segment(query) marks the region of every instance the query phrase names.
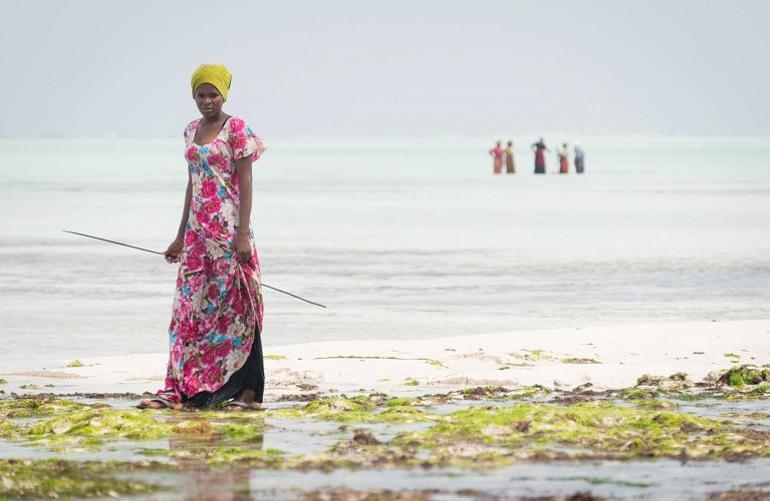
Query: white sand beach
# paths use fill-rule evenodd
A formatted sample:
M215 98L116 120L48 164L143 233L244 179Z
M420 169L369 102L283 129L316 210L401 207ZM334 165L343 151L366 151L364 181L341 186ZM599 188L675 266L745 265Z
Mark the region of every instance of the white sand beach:
M513 387L535 385L558 389L569 389L588 383L599 389L615 389L633 386L641 374L666 375L684 371L695 383L735 364L770 364L770 320L670 323L543 330L528 330L414 341L395 340L328 342L288 345L266 349L266 403L286 394L304 391L355 393L361 391L381 391L393 394L421 394L489 384ZM67 367L73 360L61 360L58 366L36 367L24 372L0 373L8 382L4 391L68 393L83 392L114 393L154 391L162 386L167 354L157 353L80 359L83 367Z

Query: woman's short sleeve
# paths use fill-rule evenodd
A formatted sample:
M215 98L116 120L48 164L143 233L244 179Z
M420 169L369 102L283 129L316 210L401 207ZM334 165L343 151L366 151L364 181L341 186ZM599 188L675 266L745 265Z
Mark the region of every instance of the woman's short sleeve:
M185 142L190 142L191 140L191 135L195 136L194 135L197 123L197 120L194 120L187 124L187 125L184 130L183 135Z
M253 162L260 158L266 148L262 141L241 118L235 117L230 117L230 128L229 143L233 154L233 158L237 160L246 157L250 157Z

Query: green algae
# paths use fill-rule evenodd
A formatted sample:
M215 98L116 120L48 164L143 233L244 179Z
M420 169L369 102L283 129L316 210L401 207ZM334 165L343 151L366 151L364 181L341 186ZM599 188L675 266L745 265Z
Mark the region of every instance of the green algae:
M434 414L423 405L435 395L416 398L387 398L380 394L348 398L323 399L304 406L304 411L283 410L282 415L346 422L388 422L393 414L397 423L423 421L431 425L424 431L401 431L390 441L380 441L370 433L357 431L353 438L339 442L322 453L283 457L282 468L331 470L337 468L437 466L456 466L464 468L495 467L526 460L610 458L615 459L632 459L642 457L682 457L712 459L735 456L754 457L770 455L770 436L766 433L744 430L725 422L674 410L672 405L661 402L659 406L643 407L627 407L605 401L580 403L567 406L539 403L521 403L511 406L490 404L456 411L448 415Z
M464 399L474 400L491 399L499 399L509 394L511 390L501 386L488 385L486 386L481 386L462 389L461 394Z
M485 462L490 460L488 447L502 447L520 459L541 456L558 457L560 448L568 447L580 450L572 457L590 457L598 455L619 459L628 459L638 457L680 457L716 458L725 453L740 453L761 456L770 455L770 437L729 427L719 421L680 412L621 407L608 402L587 402L564 407L547 404L520 404L508 407L485 406L455 411L427 431L400 434L393 443L428 449L447 449L465 443L487 446L477 449ZM494 456L495 461L503 461L511 455ZM444 455L440 452L437 459L441 462Z
M566 364L601 364L601 362L596 360L592 358L577 358L571 357L562 359L561 358L561 363Z
M734 401L767 398L770 394L770 369L751 366L736 366L724 372L710 382L694 383L688 378L686 373L679 372L666 376L658 376L646 374L639 377L635 387L613 392L617 398L634 401L638 406L641 400L648 400L647 406L656 406L653 401L661 399L689 401L708 399L730 400Z
M330 397L313 401L301 407L271 411L268 416L288 418L310 418L320 421L331 421L347 423L412 423L431 419L430 415L416 408L421 403L416 399L411 399L402 397L390 398L382 394L372 394L353 397Z
M186 439L217 438L249 442L259 440L266 426L262 417L233 415L221 412L206 412L176 415L156 410L115 409L103 404L90 405L64 400L57 401L48 399L17 399L0 403L0 415L9 418L37 418L34 422L16 423L8 419L0 419L0 436L22 441L31 445L43 446L56 450L65 450L69 447L84 447L88 449L98 449L108 442L123 441L143 441L181 437Z
M675 410L680 406L672 402L664 400L652 399L640 399L638 400L634 399L633 403L638 407L652 409Z
M531 367L532 365L533 364L523 363L507 363L497 367L497 370L504 371L502 370L507 370L511 369L515 367Z
M426 361L426 363L429 365L435 366L436 367L445 368L445 366L441 361L433 359L431 359Z
M264 358L266 360L277 361L286 360L287 358L286 356L274 354L270 354L272 355L265 355Z
M170 436L174 426L157 419L154 414L132 410L119 410L103 408L87 408L62 413L49 418L45 418L21 429L22 437L30 442L51 447L55 449L67 446L83 446L96 449L107 441L126 440L151 440Z
M8 381L2 378L0 378L0 384L7 384L8 382Z
M372 416L370 422L385 422L407 424L431 420L433 416L429 415L418 409L407 407L394 407L378 413Z
M403 385L408 386L417 386L420 384L419 381L411 378L408 378L403 384Z
M690 394L686 375L679 373L668 376L644 376L639 387L618 391L593 391L588 384L567 392L550 390L538 386L509 389L499 386L481 386L442 394L413 397L394 397L381 393L329 396L291 407L269 409L259 413L232 413L212 411L179 412L115 409L104 404L91 404L48 398L22 398L0 402L0 437L32 445L67 451L67 447L100 449L110 442L132 442L136 451L146 440L169 439L170 448L140 448L141 455L166 457L179 464L189 462L210 465L241 464L256 468L323 469L373 467L457 466L463 468L498 467L517 461L567 459L663 457L716 459L770 456L770 439L767 432L740 428L738 424L711 419L680 411L668 399ZM276 418L343 424L335 433L348 434L355 423L374 424L373 430L388 429L389 440L380 440L369 431L355 430L354 435L321 452L293 455L270 449L262 450L264 432ZM758 384L739 390L727 387L731 395L747 398L749 393L769 391L770 385ZM446 414L446 405L467 406L459 400L479 400L482 404ZM550 403L519 400L528 397L543 397L553 392ZM611 401L619 396L629 403Z
M197 447L190 443L183 447L168 449L150 448L140 449L140 453L149 457L164 457L173 459L180 463L204 463L210 466L231 466L236 463L239 467L264 468L278 469L284 466L286 452L275 449L263 449L251 446L212 444L208 443Z
M400 407L406 407L404 406L412 407L419 404L420 400L414 398L402 397L395 397L387 400L383 402L384 406L389 408Z
M770 382L770 369L766 368L761 368L751 365L742 365L730 369L718 378L717 383L732 387L741 388L748 385L757 385L766 382Z
M26 418L48 416L57 413L86 408L86 405L69 400L62 399L48 398L20 398L0 401L0 417L15 418Z
M526 363L513 363L507 362L504 366L529 366L532 364L527 362L533 362L554 360L554 357L549 354L544 350L540 349L524 349L519 352L510 352L505 354L516 359L522 360Z
M27 460L3 459L0 462L0 498L48 498L71 497L76 498L99 497L115 497L128 495L151 494L162 490L162 486L116 477L115 472L135 470L136 465L125 465L117 463L77 462L58 460L31 461Z
M339 468L355 469L364 467L375 468L417 466L417 449L384 443L380 442L372 433L364 430L355 430L352 437L337 443L328 450L317 454L309 454L288 459L285 464L286 467L300 470L315 469L330 471Z
M522 351L526 353L525 358L532 361L546 361L557 360L554 356L541 349L526 349Z
M631 389L626 389L621 392L621 398L627 398L631 395L637 395L629 398L655 398L662 396L676 396L694 386L685 372L678 372L665 376L645 374L637 379L635 388ZM649 392L648 396L640 396L645 392Z
M16 425L12 421L4 419L0 419L0 437L5 438L11 438L18 433L18 429Z
M240 466L247 465L253 467L257 466L265 468L277 468L281 466L285 452L275 449L264 449L266 450L240 447L218 447L216 448L205 448L202 455L198 457L209 464L220 465L230 465L237 462Z
M241 442L261 442L263 438L265 428L267 428L263 420L251 423L227 423L220 426L217 431L221 433L231 440Z
M341 396L339 397L330 397L314 400L301 407L296 407L271 411L272 416L287 418L310 418L322 421L329 421L348 422L365 421L378 404L371 396L360 396L349 398Z
M553 391L540 385L526 386L513 389L494 385L481 386L466 388L462 390L448 393L447 397L454 397L461 398L465 400L488 400L501 401L525 399L539 397L545 397Z
M84 363L79 360L75 360L66 365L66 367L71 368L73 368L84 367Z
M522 387L514 391L507 397L513 399L528 398L532 398L538 396L545 396L553 392L548 388L541 385L531 385Z

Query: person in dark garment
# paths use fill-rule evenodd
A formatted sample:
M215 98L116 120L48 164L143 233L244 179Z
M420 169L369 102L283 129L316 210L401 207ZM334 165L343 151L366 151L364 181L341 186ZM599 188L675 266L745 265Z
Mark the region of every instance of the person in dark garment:
M584 172L585 153L581 146L576 141L574 149L574 161L575 169L576 173L581 174Z
M546 146L542 137L541 137L538 142L532 144L532 148L535 152L535 167L534 174L545 174L546 165L545 158L545 152L549 151Z

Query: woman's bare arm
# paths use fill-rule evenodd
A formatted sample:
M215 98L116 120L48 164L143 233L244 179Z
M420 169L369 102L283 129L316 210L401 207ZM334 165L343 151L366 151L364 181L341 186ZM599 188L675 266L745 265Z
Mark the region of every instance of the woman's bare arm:
M234 244L234 250L236 254L236 259L242 264L246 263L251 257L251 249L249 239L250 216L252 205L252 164L251 157L248 156L240 159L237 159L235 163L239 186L239 225Z

